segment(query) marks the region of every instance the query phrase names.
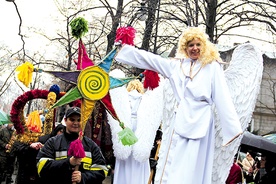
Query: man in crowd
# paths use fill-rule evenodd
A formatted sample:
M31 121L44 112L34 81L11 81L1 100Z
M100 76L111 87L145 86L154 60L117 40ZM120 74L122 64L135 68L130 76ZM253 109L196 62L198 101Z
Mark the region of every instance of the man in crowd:
M10 123L0 130L0 183L6 180L6 184L10 184L14 181L12 181L12 176L14 169L15 156L10 153L10 150L11 146L9 143L12 137L14 130L15 132L14 127L12 123Z
M42 148L39 152L37 156L38 168L38 172L40 176L42 181L48 184L57 184L64 183L62 184L82 183L86 183L101 184L107 175L108 171L105 161L100 149L93 140L83 135L82 141L82 145L85 153L85 158L80 158L73 156L69 156L68 152L71 142L72 142L79 138L79 133L81 130L80 118L81 118L80 108L76 107L70 107L65 114L65 119L66 129L64 133L60 135L50 138ZM79 167L76 171L76 166Z

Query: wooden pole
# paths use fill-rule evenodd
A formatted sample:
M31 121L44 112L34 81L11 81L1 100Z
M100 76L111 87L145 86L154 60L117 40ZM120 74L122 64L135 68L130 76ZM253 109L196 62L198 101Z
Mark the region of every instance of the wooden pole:
M157 161L158 159L159 151L161 143L162 142L160 142L157 147L157 148L154 159L155 160ZM149 176L148 184L151 184L153 177L154 171L155 170L151 169L150 178Z
M79 169L79 165L76 165L74 169L74 171L78 171ZM72 182L72 184L77 184L77 182Z

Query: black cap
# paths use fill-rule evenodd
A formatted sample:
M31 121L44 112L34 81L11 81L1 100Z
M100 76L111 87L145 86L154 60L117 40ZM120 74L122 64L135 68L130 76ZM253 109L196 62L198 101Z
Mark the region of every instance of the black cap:
M68 108L65 114L65 118L67 118L73 114L76 114L81 115L80 108L78 107L72 107Z

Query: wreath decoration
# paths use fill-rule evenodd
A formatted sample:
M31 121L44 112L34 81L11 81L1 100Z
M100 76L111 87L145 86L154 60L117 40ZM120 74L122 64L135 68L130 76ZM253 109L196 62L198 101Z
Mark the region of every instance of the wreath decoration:
M47 97L49 92L50 91L46 90L34 89L36 90L31 90L26 92L17 98L12 105L11 111L10 114L11 121L12 121L16 130L17 134L24 134L24 132L28 131L27 127L24 125L26 124L23 112L24 107L28 101L35 99L41 98L42 99L47 99Z
M12 121L16 130L17 138L20 142L23 142L28 143L37 141L39 136L43 135L46 132L35 132L31 130L30 131L26 125L26 123L23 111L25 106L28 101L35 99L43 99L47 100L47 104L51 104L55 103L56 99L57 98L53 97L53 93L59 98L65 94L64 92L62 93L59 92L59 88L57 85L53 85L49 90L34 89L26 92L20 96L13 102L10 114L11 121ZM49 110L51 111L46 110L47 112L45 120L46 122L47 118L49 122L50 119L52 121L48 123L54 123L52 122L54 114L53 111ZM47 134L49 133L49 129L46 133ZM46 107L49 108L49 105ZM49 116L50 113L50 118ZM48 114L48 118L47 117Z
M35 99L41 98L42 99L47 99L49 92L50 91L46 90L34 89L36 90L31 90L26 92L17 98L12 105L11 111L10 114L11 121L12 121L16 130L16 132L19 137L18 137L20 142L20 140L23 142L32 142L36 140L42 133L31 132L28 128L27 128L23 111L24 109L24 107L28 101Z

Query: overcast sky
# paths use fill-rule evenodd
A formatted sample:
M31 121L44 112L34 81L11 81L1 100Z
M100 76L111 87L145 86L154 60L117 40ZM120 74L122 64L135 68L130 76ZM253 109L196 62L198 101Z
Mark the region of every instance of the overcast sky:
M32 49L33 51L45 48L45 44L49 42L43 37L35 34L29 35L27 29L29 27L35 27L36 29L40 29L45 33L50 36L56 34L56 30L59 25L54 25L57 23L52 17L59 15L58 11L55 4L53 0L15 0L19 10L22 20L22 34L27 36L27 38L24 38L26 42L26 49ZM13 3L5 0L0 0L0 21L1 25L0 32L0 45L6 45L11 48L14 52L22 48L22 42L18 34L19 30L19 18L16 11ZM234 37L229 38L223 36L220 40L219 44L226 44L233 45L233 43L242 43L247 41L250 39L246 38L238 37L234 38ZM233 33L243 33L248 36L260 35L263 34L261 38L265 40L272 40L272 37L266 33L255 33L245 30L244 31L242 27L239 31L235 30L230 31ZM254 42L264 51L268 51L270 52L275 51L275 47L272 46L264 42L252 41L254 44ZM109 1L115 4L118 1L111 0Z
M54 1L48 0L15 0L21 16L22 22L22 34L28 36L28 33L25 28L29 27L33 27L40 28L46 32L49 33L53 32L53 29L51 27L52 21L50 17L54 12L57 12L56 7L53 2ZM20 36L18 35L19 31L19 23L20 23L18 14L17 14L15 6L12 2L8 2L4 0L0 0L0 20L1 24L0 35L0 44L3 44L13 48L11 49L16 51L18 48L22 48L22 42ZM43 39L39 39L39 42L35 36L31 38L25 38L28 39L32 39L32 43L36 47L42 45Z

